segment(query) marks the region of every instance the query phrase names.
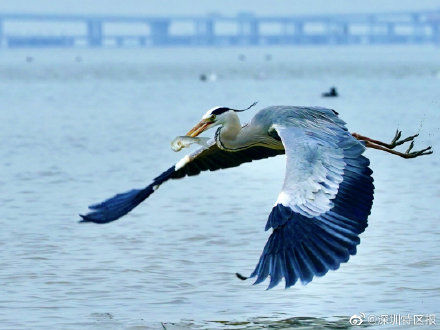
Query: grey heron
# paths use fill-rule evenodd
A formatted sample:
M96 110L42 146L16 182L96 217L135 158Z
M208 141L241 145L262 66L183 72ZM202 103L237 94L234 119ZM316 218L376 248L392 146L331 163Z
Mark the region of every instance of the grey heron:
M218 126L214 137L203 146L184 157L142 189L135 189L115 196L101 203L90 206L91 212L82 216L82 222L107 223L118 219L128 213L148 197L167 180L197 175L203 171L211 171L239 166L244 163L279 155L286 154L286 170L284 184L270 213L265 229L272 231L259 260L250 277L256 277L255 285L270 276L269 288L275 287L284 277L286 287L292 286L299 280L304 284L310 282L314 276L322 276L330 270L337 270L341 263L347 262L350 256L356 254L356 247L360 242L359 235L365 230L373 201L374 186L369 160L362 155L366 148L374 148L406 158L411 158L431 154L431 147L412 152L416 135L401 139L401 132L397 131L392 143L386 143L347 131L345 123L335 110L319 107L272 106L260 110L247 125L242 126L237 113L245 110L237 110L226 107L216 107L209 110L187 134L188 139L195 138L208 129ZM398 152L393 148L407 142L411 143L406 152ZM242 280L247 277L237 274Z

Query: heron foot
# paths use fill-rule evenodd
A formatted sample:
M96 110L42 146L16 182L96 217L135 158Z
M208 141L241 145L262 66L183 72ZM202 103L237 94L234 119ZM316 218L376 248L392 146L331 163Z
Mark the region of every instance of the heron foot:
M420 134L417 134L401 139L402 133L400 130L396 130L395 135L391 142L392 143L387 143L369 138L356 133L352 133L353 137L359 140L364 141L366 147L372 148L385 151L399 156L406 159L419 157L419 156L432 154L433 152L431 146L421 150L417 151L411 151L414 146L414 139ZM411 142L409 146L405 152L399 152L392 149L407 142Z
M406 151L404 153L400 152L387 148L382 145L377 144L370 141L365 141L364 139L365 143L366 148L367 147L376 149L384 151L401 157L406 159L415 158L424 155L428 155L433 153L432 148L431 146L428 147L418 151L411 151L414 146L414 141L412 141L410 145Z
M403 139L400 139L403 132L397 129L395 135L390 144L389 144L384 143L383 146L387 147L389 149L393 149L397 146L401 145L407 142L412 141L413 143L413 140L420 134L417 134L407 137Z
M433 147L429 146L428 147L418 151L415 151L411 152L411 151L414 146L414 141L412 141L410 145L403 155L403 156L400 157L407 158L415 158L424 155L428 155L433 153L432 148Z

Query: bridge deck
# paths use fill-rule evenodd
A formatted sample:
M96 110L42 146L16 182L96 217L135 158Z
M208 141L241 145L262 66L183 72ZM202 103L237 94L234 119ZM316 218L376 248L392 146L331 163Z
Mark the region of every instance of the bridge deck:
M148 46L239 45L287 45L310 44L378 44L409 43L431 43L440 44L440 10L437 11L339 15L319 15L272 17L264 16L255 16L250 13L242 13L236 16L224 16L218 15L196 16L155 17L147 16L125 16L24 14L0 13L0 47L76 47L127 46Z

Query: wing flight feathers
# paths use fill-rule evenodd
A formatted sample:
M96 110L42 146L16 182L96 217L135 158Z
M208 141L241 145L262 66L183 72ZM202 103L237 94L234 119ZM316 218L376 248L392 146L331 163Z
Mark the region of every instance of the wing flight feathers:
M206 170L213 171L238 166L243 163L274 156L284 153L284 150L276 150L263 147L253 147L235 152L230 152L222 150L217 146L214 140L211 140L206 147L199 148L194 152L184 157L172 167L153 180L151 184L142 189L134 189L124 193L118 194L111 198L101 203L95 204L89 207L92 211L85 215L80 215L83 222L92 222L102 224L114 221L124 216L150 196L161 184L170 179L175 179L197 175Z
M286 287L292 286L299 280L304 284L310 282L314 276L322 276L330 270L338 269L340 264L348 261L350 255L356 254L356 247L360 241L358 236L365 230L373 201L374 186L368 159L363 156L364 146L351 136L345 128L334 123L314 121L314 125L300 127L293 125L274 125L285 147L287 159L285 181L281 192L268 218L266 229L273 228L257 265L250 277L256 277L255 285L270 277L269 289L275 286L284 278Z

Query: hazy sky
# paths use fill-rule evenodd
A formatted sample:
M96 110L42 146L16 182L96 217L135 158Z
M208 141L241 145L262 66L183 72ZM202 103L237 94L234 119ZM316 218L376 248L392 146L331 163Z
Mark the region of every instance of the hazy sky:
M265 14L303 14L336 13L371 12L381 12L413 10L440 9L440 1L436 0L378 0L374 1L360 0L339 0L335 1L323 0L307 0L301 1L285 0L194 0L68 0L0 0L0 12L46 12L63 13L138 14L162 15L175 14L203 14L211 12L218 12L224 14L234 14L241 11L250 11L260 15Z

